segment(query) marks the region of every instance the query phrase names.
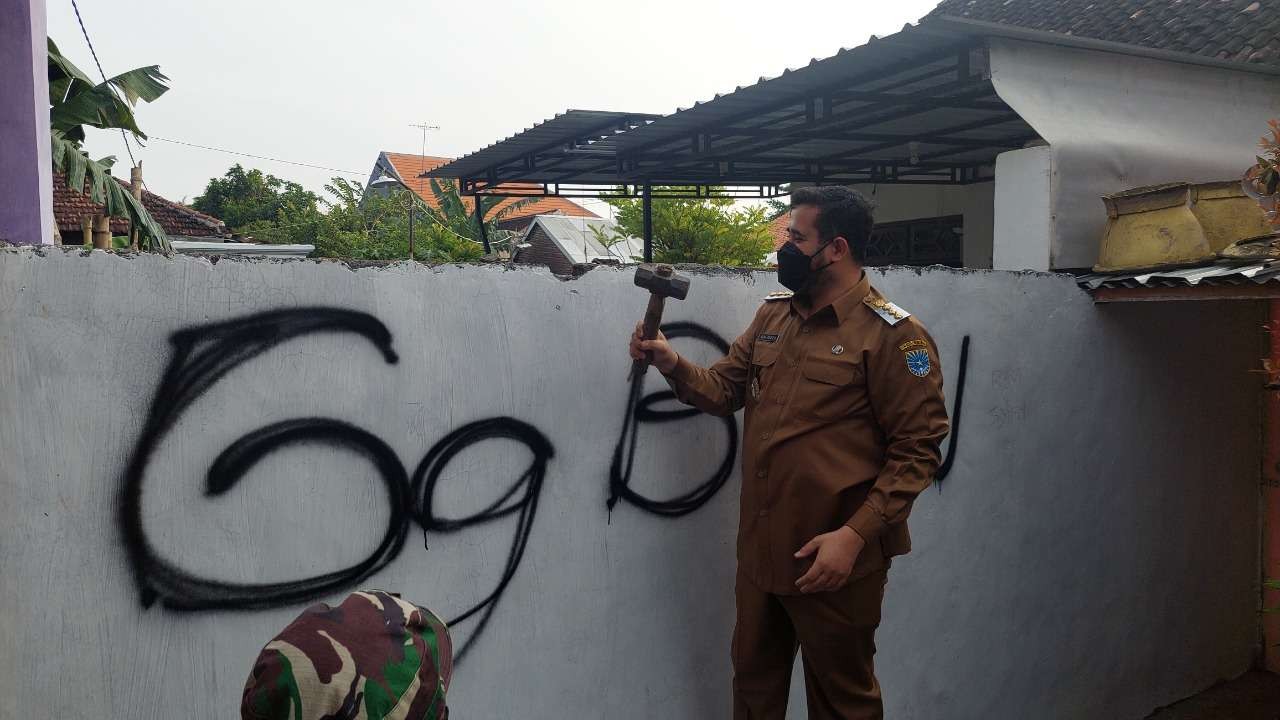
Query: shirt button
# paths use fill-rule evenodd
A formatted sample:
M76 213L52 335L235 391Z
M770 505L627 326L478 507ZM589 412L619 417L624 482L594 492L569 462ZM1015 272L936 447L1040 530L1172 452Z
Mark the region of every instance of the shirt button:
M788 359L788 366L793 368L797 366L797 361L794 359Z
M760 517L765 517L769 514L767 509L761 509L758 513L759 518Z
M767 476L767 472L763 470L759 470L756 474L757 478L764 478Z
M767 433L762 433L760 437L761 440L768 440L771 434Z
M785 404L785 399L782 395L778 395L776 398L776 402L780 405Z
M812 329L808 327L805 327L800 331L804 334L809 334L811 330Z

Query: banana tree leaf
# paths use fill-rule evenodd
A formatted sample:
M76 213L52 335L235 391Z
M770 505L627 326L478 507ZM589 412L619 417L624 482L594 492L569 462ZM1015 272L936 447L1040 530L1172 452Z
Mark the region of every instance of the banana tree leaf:
M148 102L152 102L168 91L169 87L165 84L168 79L159 69L157 65L153 65L131 70L109 79L106 83L122 92L130 105L136 105L139 99Z
M494 221L502 220L537 202L539 198L527 198L516 201L505 207L492 217ZM491 217L486 210L485 217Z
M146 138L136 124L132 110L115 92L109 84L101 84L86 91L72 94L64 103L51 107L50 116L52 129L65 132L79 125L84 125L104 129L124 129L141 138Z
M65 57L61 53L52 39L48 39L48 76L51 108L55 109L74 95L91 90L97 83Z
M63 55L51 38L47 38L47 42L49 69L49 78L51 82L60 79L79 81L91 87L96 84L87 74L82 71Z
M63 142L59 144L55 141L54 152L55 168L66 175L66 180L69 187L78 192L83 192L84 182L87 170L88 158L71 142Z

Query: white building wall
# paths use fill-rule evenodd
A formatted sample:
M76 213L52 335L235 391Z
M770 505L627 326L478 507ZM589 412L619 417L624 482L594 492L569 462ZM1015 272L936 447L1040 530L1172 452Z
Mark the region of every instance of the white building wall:
M1045 271L1050 269L1054 228L1053 199L1053 154L1050 148L1042 146L1006 152L997 156L994 205L995 210L993 268L1000 270L1030 270Z

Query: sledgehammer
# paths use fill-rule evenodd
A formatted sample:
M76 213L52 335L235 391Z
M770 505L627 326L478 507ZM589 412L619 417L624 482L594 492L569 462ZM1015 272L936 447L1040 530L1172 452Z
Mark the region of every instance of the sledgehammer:
M634 279L635 285L650 290L650 295L643 323L643 339L650 340L656 338L661 322L666 297L671 297L682 300L686 298L690 282L689 278L675 273L673 266L663 264L656 265L642 265L637 268ZM652 352L646 352L646 359L634 360L629 380L642 376L653 361Z

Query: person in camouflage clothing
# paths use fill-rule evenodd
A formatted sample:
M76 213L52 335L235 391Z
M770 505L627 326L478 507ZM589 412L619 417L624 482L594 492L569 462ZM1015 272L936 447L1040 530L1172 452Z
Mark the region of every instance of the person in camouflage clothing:
M376 590L353 593L334 608L322 602L307 609L263 648L246 683L242 697L241 716L243 720L447 720L448 714L445 698L452 671L452 646L447 626L430 611L404 601L395 594Z

